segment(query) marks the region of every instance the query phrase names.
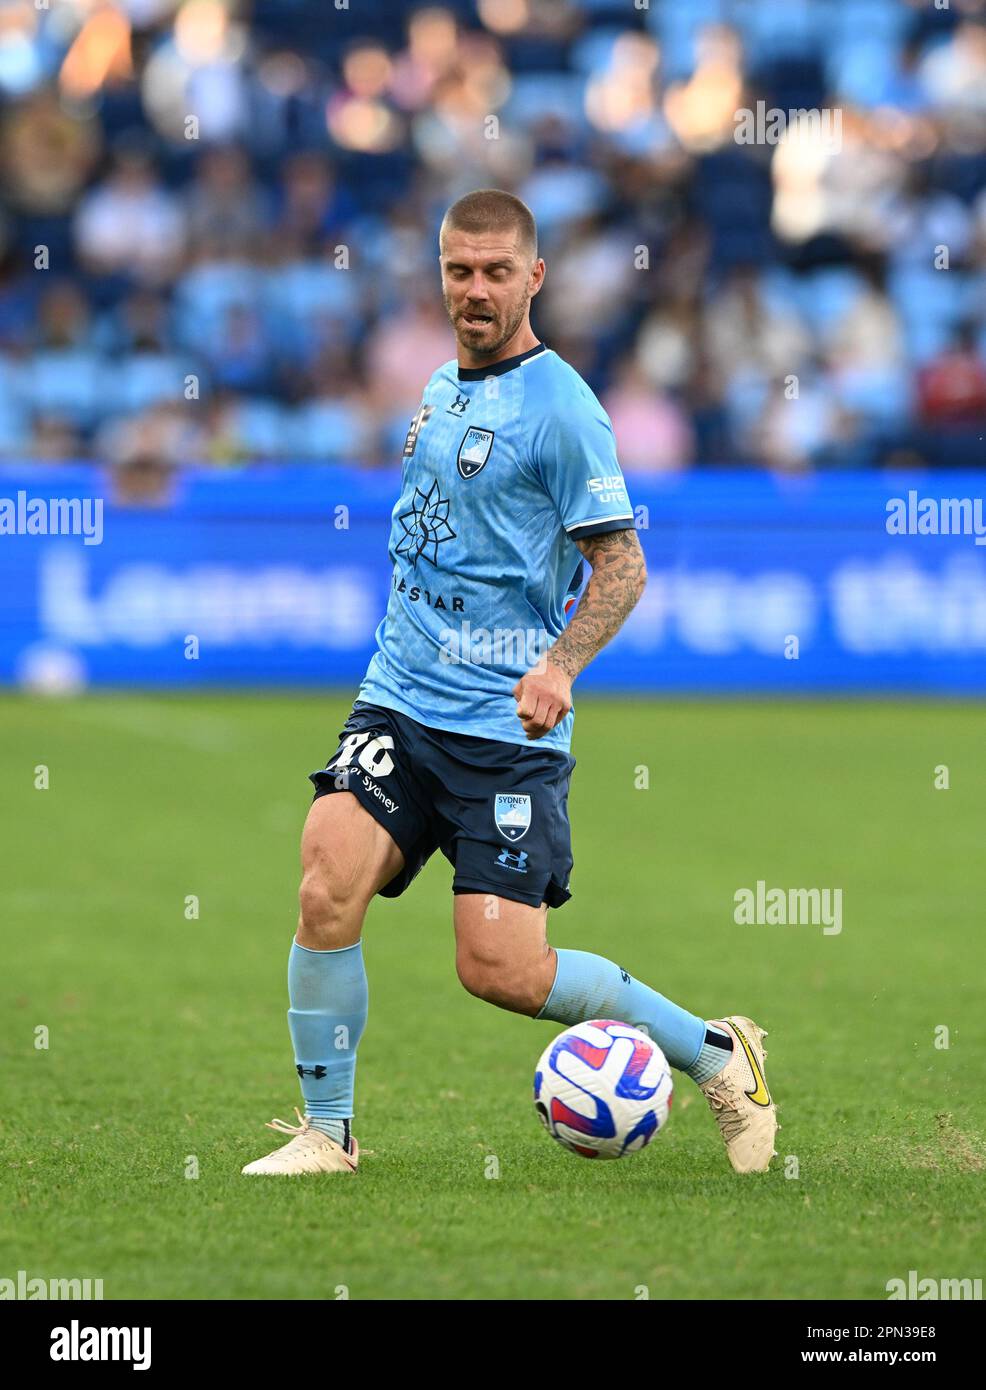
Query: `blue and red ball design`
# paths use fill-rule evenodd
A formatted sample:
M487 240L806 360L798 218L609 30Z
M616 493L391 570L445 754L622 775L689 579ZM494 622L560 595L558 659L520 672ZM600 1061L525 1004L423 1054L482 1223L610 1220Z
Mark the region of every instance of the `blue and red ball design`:
M618 1020L593 1020L564 1031L546 1048L534 1077L534 1099L540 1118L554 1138L580 1156L618 1158L648 1145L665 1120L671 1103L671 1076L662 1052L647 1036ZM609 1067L604 1078L601 1072L614 1059L613 1048L619 1042L621 1053L629 1053L617 1074ZM570 1065L573 1057L582 1067ZM593 1072L600 1078L594 1083Z

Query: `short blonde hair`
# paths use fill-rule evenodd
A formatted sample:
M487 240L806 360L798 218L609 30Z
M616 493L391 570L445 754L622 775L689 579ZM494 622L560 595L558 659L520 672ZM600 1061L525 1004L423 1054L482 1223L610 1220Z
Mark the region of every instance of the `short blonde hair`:
M530 209L521 199L506 191L495 189L480 189L467 194L457 200L447 211L442 223L439 239L441 247L447 230L456 230L472 233L481 233L493 230L515 230L519 232L521 245L530 252L532 260L537 257L537 233L535 219Z

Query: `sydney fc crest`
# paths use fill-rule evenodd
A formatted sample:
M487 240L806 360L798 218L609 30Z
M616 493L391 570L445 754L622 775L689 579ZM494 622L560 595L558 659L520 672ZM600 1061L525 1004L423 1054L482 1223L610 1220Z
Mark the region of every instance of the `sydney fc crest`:
M475 476L486 464L490 455L494 438L494 431L480 428L471 427L466 432L459 447L457 458L457 469L460 476L467 480Z
M508 841L515 842L524 836L531 823L531 797L527 794L501 793L495 795L494 812L495 823L498 830Z

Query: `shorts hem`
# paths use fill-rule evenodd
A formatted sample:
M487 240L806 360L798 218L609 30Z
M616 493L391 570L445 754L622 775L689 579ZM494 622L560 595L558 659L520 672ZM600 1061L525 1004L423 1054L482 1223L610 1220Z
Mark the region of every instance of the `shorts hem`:
M395 828L388 822L386 810L376 799L366 792L358 778L351 779L350 785L344 787L336 785L336 776L323 770L309 774L309 779L315 787L313 802L321 797L339 792L347 791L353 794L359 803L388 834L401 852L407 865L419 841L416 837L408 840L395 833Z
M510 889L508 885L477 882L455 878L452 885L453 894L470 893L482 893L517 901L536 908L545 903L551 908L558 908L570 899L571 893L553 881L548 884L542 894L524 892L518 889Z

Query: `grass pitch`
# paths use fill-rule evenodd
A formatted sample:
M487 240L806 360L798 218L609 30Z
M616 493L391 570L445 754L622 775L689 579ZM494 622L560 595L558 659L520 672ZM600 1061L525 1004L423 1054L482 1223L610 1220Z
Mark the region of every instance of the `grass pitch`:
M307 773L328 756L351 701L338 695L0 701L3 1104L0 1108L0 1276L103 1278L106 1298L391 1298L395 1299L884 1298L891 1277L982 1277L986 1123L983 894L986 784L982 710L939 704L578 702L571 808L575 835L574 900L548 918L551 941L604 954L704 1016L742 1011L770 1029L768 1077L780 1105L779 1161L765 1177L734 1177L705 1101L680 1074L670 1124L646 1152L617 1163L588 1163L566 1153L543 1134L531 1104L532 1065L557 1026L507 1015L465 995L454 975L449 865L437 856L402 899L372 905L364 938L370 981L370 1022L360 1051L356 1128L366 1155L355 1179L247 1181L238 1170L276 1139L262 1123L300 1100L286 1033L286 957L294 926L298 836L308 803ZM843 928L735 925L734 893L760 880L770 887L842 888ZM948 766L949 790L934 789L938 766ZM48 767L49 789L35 789L37 766Z

